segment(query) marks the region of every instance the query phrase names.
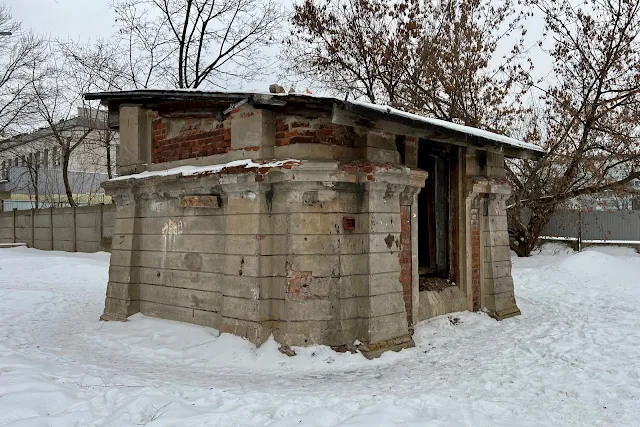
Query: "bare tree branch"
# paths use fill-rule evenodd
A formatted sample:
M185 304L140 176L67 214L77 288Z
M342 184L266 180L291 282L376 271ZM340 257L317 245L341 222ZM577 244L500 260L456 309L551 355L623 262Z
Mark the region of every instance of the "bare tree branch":
M113 6L118 17L117 23L120 35L129 42L129 68L135 88L143 79L138 75L145 74L145 83L152 82L184 88L197 88L206 83L218 86L229 76L251 78L264 72L266 63L265 48L271 45L282 23L283 15L277 3L272 0L114 0Z

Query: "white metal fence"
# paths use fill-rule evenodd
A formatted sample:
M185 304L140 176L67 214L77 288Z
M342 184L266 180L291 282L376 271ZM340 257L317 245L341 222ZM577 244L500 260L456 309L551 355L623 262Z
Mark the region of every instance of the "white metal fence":
M631 244L640 244L640 210L598 211L588 211L566 210L557 212L551 219L545 228L542 234L544 238L564 240L572 240L587 243L608 243Z
M35 200L13 200L7 199L2 201L1 212L11 211L15 209L20 210L55 208L70 207L69 201L60 201L40 200L37 207ZM94 199L93 203L80 202L76 202L76 206L83 206L96 205L100 203L104 203L109 199L105 199L104 194L92 198Z

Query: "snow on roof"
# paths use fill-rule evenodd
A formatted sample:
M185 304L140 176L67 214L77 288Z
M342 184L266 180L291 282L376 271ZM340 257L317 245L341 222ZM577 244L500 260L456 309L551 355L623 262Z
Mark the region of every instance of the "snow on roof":
M411 113L400 110L384 105L373 104L360 101L349 101L351 104L360 105L367 108L419 121L458 132L480 137L509 145L515 147L538 152L547 153L544 149L536 145L498 134L492 132L439 119L432 118Z
M100 99L104 101L123 101L127 99L187 99L191 98L204 99L209 98L224 101L233 101L238 102L248 98L253 98L259 103L272 98L288 98L292 100L300 100L306 98L315 102L323 102L342 105L347 107L352 106L359 107L360 111L364 110L370 112L384 113L389 115L389 119L407 119L416 123L420 123L473 137L494 143L501 144L517 149L532 153L539 157L546 153L544 149L536 145L485 130L407 112L384 105L380 105L356 100L349 101L331 97L306 93L291 93L243 92L207 91L196 89L173 89L169 90L151 89L127 91L94 93L85 94L85 98L89 100Z
M280 167L293 162L300 163L300 160L290 159L276 161L263 163L257 163L249 159L243 159L220 164L201 166L182 166L169 169L154 171L147 171L136 174L120 176L107 181L110 182L134 179L143 179L152 177L177 175L184 176L193 176L201 174L216 173L221 172L224 168L243 167L248 169L253 168L261 168Z

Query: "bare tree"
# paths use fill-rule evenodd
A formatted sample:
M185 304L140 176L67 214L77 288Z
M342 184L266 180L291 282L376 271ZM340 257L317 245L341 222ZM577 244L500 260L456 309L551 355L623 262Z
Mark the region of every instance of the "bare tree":
M292 31L285 41L285 56L291 71L336 92L357 98L364 97L373 103L384 102L398 107L397 91L405 78L403 61L407 61L412 47L408 36L417 29L415 22L405 24L408 16L416 13L405 8L394 10L392 3L385 0L370 0L356 1L352 0L322 1L306 0L294 6L294 13L291 19Z
M516 12L513 1L459 0L439 0L420 2L405 0L394 2L386 0L306 0L294 8L293 29L286 42L285 56L292 71L336 91L358 97L365 97L373 103L385 103L442 119L461 121L469 125L497 130L499 122L505 122L518 111L518 102L521 91L516 83L526 82L530 65L523 56L523 39L516 39L505 58L495 58L498 47L517 31L524 33L522 25L523 12Z
M20 145L13 145L3 149L3 154L8 154L19 160L19 165L15 165L10 162L8 166L5 170L6 178L10 184L8 188L11 193L24 194L28 194L30 199L34 201L34 206L37 210L40 207L41 193L42 192L41 185L42 178L40 172L40 166L33 156L26 153L22 150Z
M520 2L509 0L439 0L425 2L420 33L416 40L414 53L405 64L407 79L404 89L408 105L427 115L501 133L508 133L513 120L523 112L520 101L522 95L528 91L530 82L529 75L533 66L525 52L524 43L526 11L519 7Z
M249 79L263 72L266 56L263 51L274 41L273 35L282 26L282 16L279 5L273 0L115 0L113 4L117 17L116 21L120 34L128 47L128 70L133 87L146 87L168 83L179 88L197 88L206 83L219 87L224 87L225 80L231 77Z
M57 48L66 58L65 66L67 75L72 76L76 87L91 87L93 91L106 91L121 90L130 86L131 82L125 63L119 60L118 53L119 47L99 38L96 42L86 44L70 42L57 42ZM105 170L109 179L113 178L113 168L115 164L114 151L119 141L118 134L110 128L108 121L108 115L101 112L96 114L93 120L95 129L94 136L86 141L88 146L94 146L98 148L99 156L88 156L94 159L95 166Z
M91 76L92 84L99 91L105 91L124 90L131 87L131 79L126 62L122 60L120 46L110 40L99 38L94 41L85 43L59 40L55 42L55 48L67 61L66 65L73 74L85 73Z
M104 139L100 134L111 132L108 128L107 115L100 109L98 105L84 100L83 94L95 90L103 83L101 76L95 73L93 69L79 66L75 57L68 54L67 48L57 43L52 43L50 48L52 51L50 67L54 70L50 76L32 85L32 89L36 102L36 109L40 119L51 134L50 138L58 149L61 160L62 179L68 203L72 206L76 205L69 176L70 166L73 154L80 147L88 144L103 143ZM113 139L107 138L109 144Z
M106 169L108 179L113 179L113 168L115 164L115 159L113 155L114 148L116 148L119 141L117 136L116 132L112 131L107 123L105 123L104 129L100 134L100 144L103 149L105 153L105 161L104 165Z
M509 162L508 175L515 189L509 209L511 248L523 257L529 255L550 217L562 203L575 198L610 191L633 191L629 183L640 177L640 40L640 3L624 0L596 0L576 7L570 0L533 2L545 15L547 29L554 39L554 45L550 53L554 64L554 78L548 86L537 86L543 93L544 109L529 121L527 139L538 142L548 150L549 154L542 162L515 161Z
M3 159L2 164L9 184L7 188L13 193L19 195L28 195L37 210L45 204L52 205L58 193L59 186L55 174L50 173L54 162L54 153L50 150L51 144L48 130L45 128L36 130L30 133L21 134L4 141L4 146L1 153Z
M43 77L44 69L39 65L46 60L45 44L43 40L32 33L22 29L20 24L13 19L6 5L0 4L0 32L5 34L0 35L0 137L10 136L32 125L29 121L33 99L29 90L32 84Z

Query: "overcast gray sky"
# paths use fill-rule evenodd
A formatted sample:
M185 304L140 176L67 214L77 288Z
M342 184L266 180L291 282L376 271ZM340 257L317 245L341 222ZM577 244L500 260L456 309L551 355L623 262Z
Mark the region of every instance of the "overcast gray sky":
M0 0L10 7L13 17L22 23L24 29L31 29L40 34L62 39L69 38L75 41L85 41L94 40L99 37L108 37L113 34L115 15L110 6L111 0ZM255 82L237 82L237 87L229 87L228 90L267 90L269 84L275 82L276 76L272 75ZM291 0L282 0L287 3Z
M94 36L108 36L113 30L113 23L114 15L109 6L109 0L1 0L10 7L14 18L22 22L25 29L32 29L38 32L61 38L69 37L76 40L88 38Z

